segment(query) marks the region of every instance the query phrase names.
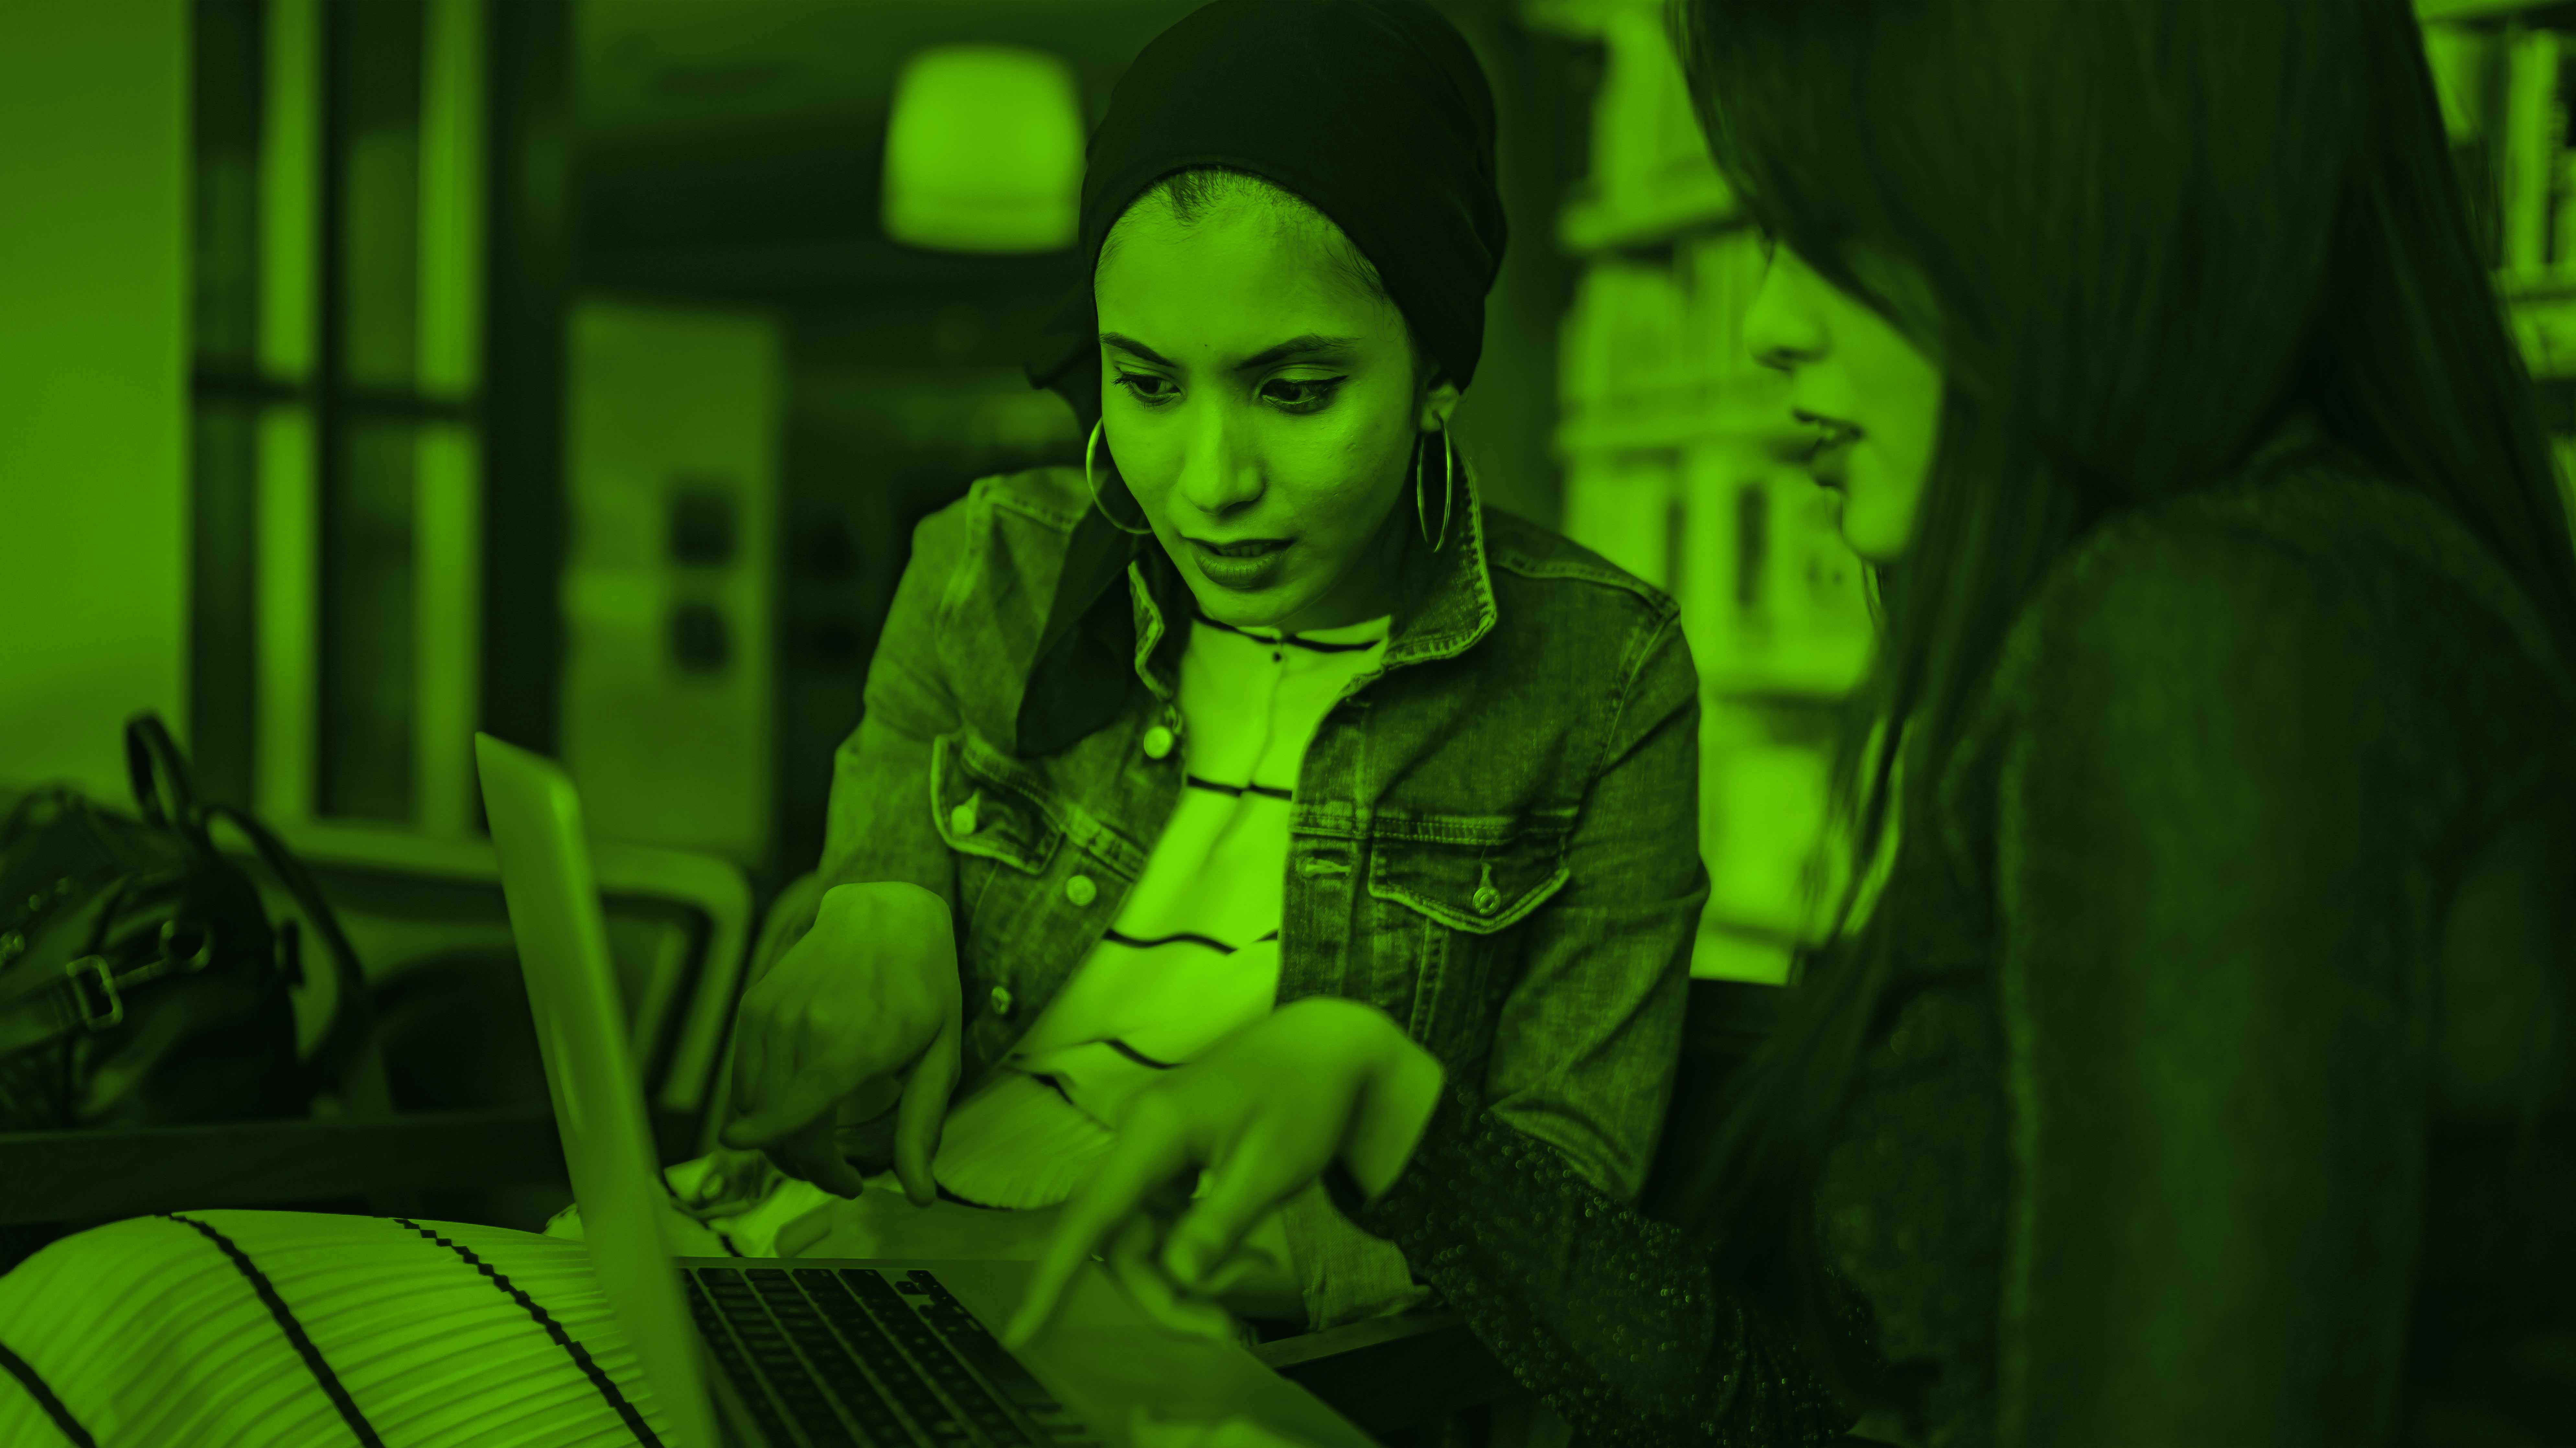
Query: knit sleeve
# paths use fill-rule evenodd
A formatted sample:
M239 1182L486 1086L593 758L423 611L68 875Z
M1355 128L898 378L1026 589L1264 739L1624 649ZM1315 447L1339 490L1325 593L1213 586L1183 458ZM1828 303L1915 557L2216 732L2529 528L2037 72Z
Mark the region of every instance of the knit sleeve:
M1791 1448L1831 1442L1855 1421L1806 1370L1786 1330L1717 1284L1705 1254L1681 1232L1603 1194L1555 1147L1503 1124L1451 1080L1402 1175L1372 1204L1337 1164L1324 1180L1332 1201L1358 1228L1390 1241L1518 1380L1563 1416L1586 1445L1690 1445L1694 1448Z

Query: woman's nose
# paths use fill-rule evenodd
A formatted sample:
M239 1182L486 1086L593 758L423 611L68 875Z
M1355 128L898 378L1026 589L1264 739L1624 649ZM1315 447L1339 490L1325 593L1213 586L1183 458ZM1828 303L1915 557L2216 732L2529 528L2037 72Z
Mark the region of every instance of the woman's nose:
M1756 364L1785 372L1801 364L1815 360L1823 345L1822 330L1813 319L1795 309L1778 281L1779 269L1776 265L1767 271L1747 308L1742 326L1742 342Z
M1189 505L1210 518L1224 519L1260 497L1262 488L1258 469L1233 456L1229 447L1220 439L1211 437L1194 442L1191 454L1184 458L1174 492Z

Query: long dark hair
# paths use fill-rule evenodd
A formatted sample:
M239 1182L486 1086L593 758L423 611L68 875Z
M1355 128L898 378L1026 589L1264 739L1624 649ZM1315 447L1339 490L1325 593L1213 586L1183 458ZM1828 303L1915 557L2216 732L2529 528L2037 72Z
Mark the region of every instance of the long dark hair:
M1924 821L1967 700L2032 586L2073 541L2107 517L2218 484L2294 409L2304 408L2388 481L2429 495L2495 553L2541 614L2564 658L2576 662L2576 554L2531 387L2475 245L2409 0L1667 0L1665 21L1712 155L1761 224L1819 272L1904 330L1945 372L1940 435L1906 559L1881 571L1880 646L1835 746L1835 810L1863 863L1889 844L1890 817ZM1901 1007L1888 910L1853 925L1862 871L1854 869L1824 946L1800 954L1780 1028L1742 1071L1742 1088L1679 1199L1729 1277L1802 1329L1820 1367L1852 1402L1879 1398L1878 1364L1845 1329L1839 1286L1823 1269L1813 1197L1860 1059ZM1894 257L1919 273L1938 315L1907 314L1900 289L1873 286L1872 256Z

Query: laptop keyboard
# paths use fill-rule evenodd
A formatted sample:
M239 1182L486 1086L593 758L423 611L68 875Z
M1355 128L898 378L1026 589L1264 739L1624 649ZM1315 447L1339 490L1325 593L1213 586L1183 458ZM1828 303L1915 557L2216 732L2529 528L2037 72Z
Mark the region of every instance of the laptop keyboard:
M797 1443L770 1398L773 1392L806 1441L824 1448L910 1448L1050 1448L1097 1444L1091 1434L925 1269L893 1279L871 1268L687 1268L691 1309L721 1366L775 1445Z

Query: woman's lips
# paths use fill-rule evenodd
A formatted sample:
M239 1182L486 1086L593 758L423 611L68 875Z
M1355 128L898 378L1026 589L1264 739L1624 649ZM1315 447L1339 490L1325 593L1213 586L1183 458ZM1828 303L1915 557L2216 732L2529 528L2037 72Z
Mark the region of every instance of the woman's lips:
M1799 424L1818 429L1818 435L1805 456L1805 469L1817 484L1838 491L1843 490L1851 445L1864 435L1864 430L1849 421L1793 406L1789 414Z
M1829 435L1846 433L1855 436L1864 431L1851 421L1794 407L1790 410L1793 418L1802 425L1824 429Z
M1807 455L1806 468L1812 480L1821 486L1840 492L1844 491L1850 451L1860 434L1853 432L1845 434L1830 433L1820 438Z
M1278 542L1261 551L1242 556L1230 556L1203 542L1193 539L1189 542L1201 575L1221 587L1240 592L1257 592L1276 580L1281 560L1290 543Z

